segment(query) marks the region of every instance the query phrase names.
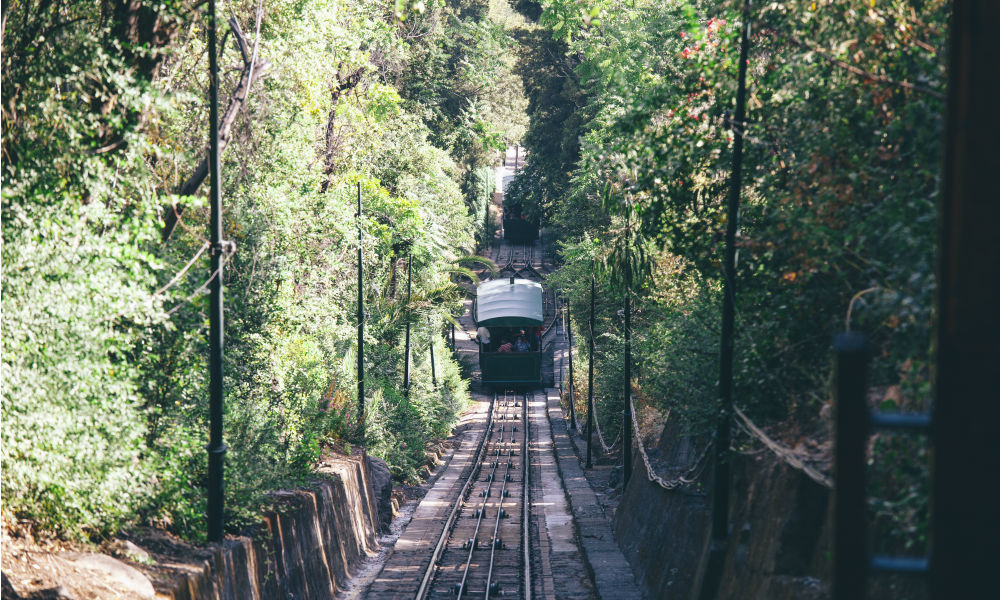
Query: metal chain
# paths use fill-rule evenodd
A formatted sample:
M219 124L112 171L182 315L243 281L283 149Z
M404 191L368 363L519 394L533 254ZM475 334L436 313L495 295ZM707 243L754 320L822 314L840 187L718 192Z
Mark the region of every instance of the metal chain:
M708 461L709 451L714 445L714 439L708 443L693 463L680 475L672 479L665 479L657 474L654 470L646 450L640 433L634 405L630 397L630 405L632 417L632 422L636 435L634 436L647 471L648 481L655 482L663 488L670 490L696 482ZM666 416L669 420L669 411Z
M622 432L620 427L618 431L618 435L613 443L609 446L606 442L600 427L596 412L595 413L593 419L594 428L597 434L599 442L601 445L605 454L609 453L616 448L621 440Z

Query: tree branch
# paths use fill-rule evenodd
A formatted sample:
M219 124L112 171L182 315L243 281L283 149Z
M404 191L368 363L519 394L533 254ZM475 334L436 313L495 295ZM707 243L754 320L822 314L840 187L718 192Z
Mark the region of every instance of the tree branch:
M888 77L872 73L828 55L821 50L816 48L793 35L785 35L777 31L776 34L799 47L813 52L821 58L855 75L867 80L903 88L923 93L939 99L944 99L944 94L934 89L904 81L895 80Z
M335 167L335 149L337 145L335 122L337 105L341 96L354 88L360 83L367 67L363 66L358 68L342 79L338 70L336 84L331 91L332 103L328 118L325 140L324 165L324 173L326 177L321 186L320 193L325 193L331 181L330 176Z
M245 64L241 77L220 120L219 127L219 151L221 156L230 139L230 132L239 111L246 102L252 83L262 77L270 65L268 61L257 62L258 43L255 39L252 56ZM195 193L208 176L208 142L203 149L204 155L194 171L176 191L177 196L189 196ZM176 228L184 206L172 205L164 208L166 216L162 237L163 241L167 241ZM232 17L228 23L242 51L248 46L238 24ZM258 8L257 22L258 40L261 12Z

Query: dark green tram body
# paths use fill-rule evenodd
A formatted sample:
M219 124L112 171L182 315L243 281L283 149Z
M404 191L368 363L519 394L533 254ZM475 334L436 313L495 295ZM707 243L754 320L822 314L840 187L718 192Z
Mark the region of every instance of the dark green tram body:
M480 335L479 360L482 376L482 381L485 385L502 387L519 386L533 387L541 384L542 376L542 359L541 330L543 323L542 286L537 282L525 279L511 278L488 281L478 286L475 311L476 321L481 333L485 327L489 334L489 343L484 342L485 336Z
M521 218L503 218L503 238L515 244L530 244L539 238L539 226L537 222L532 221Z

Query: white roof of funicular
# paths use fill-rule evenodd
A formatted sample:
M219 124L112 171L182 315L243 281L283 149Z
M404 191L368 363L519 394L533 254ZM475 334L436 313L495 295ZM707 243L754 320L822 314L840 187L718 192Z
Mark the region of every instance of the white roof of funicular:
M514 278L512 284L510 278L503 278L482 283L477 289L476 320L480 325L496 326L543 325L542 288L541 284L532 280Z

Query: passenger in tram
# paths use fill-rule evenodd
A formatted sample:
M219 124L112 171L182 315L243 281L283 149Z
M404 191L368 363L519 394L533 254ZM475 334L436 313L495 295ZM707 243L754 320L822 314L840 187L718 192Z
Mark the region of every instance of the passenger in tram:
M530 346L525 336L521 334L518 338L515 344L515 352L526 352L530 351Z
M507 337L502 340L503 343L498 347L497 352L501 352L505 353L513 351L513 346Z
M481 346L481 350L488 353L491 340L489 329L483 326L480 326L477 331L477 336Z

